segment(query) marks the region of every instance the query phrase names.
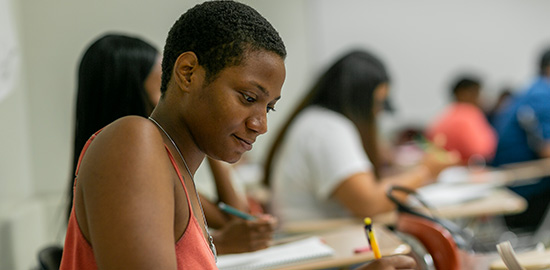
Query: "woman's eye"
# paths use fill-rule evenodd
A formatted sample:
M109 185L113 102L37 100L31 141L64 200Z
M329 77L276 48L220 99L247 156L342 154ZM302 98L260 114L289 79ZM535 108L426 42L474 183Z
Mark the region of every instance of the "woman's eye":
M251 103L256 101L255 99L251 97L246 94L242 93L244 94L242 94L243 96L246 101Z
M269 113L271 111L275 112L276 111L274 107L272 106L268 106L267 109L267 113Z

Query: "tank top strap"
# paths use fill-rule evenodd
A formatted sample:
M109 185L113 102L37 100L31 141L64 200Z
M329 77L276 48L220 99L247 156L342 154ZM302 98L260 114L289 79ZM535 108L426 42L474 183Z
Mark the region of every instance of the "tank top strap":
M174 158L166 144L164 144L164 146L167 152L171 162L179 178L181 184L182 184L186 197L190 212L192 215L192 209L190 200L188 192L186 186L184 182L184 179L176 163Z
M89 138L81 151L77 164L77 167L75 171L75 178L78 174L78 173L82 159L86 151L91 143L102 130L104 128L101 128L101 129L97 131Z

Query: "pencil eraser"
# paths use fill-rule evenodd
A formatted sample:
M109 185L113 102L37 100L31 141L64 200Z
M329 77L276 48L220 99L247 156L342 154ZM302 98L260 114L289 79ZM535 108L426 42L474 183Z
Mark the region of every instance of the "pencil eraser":
M371 225L372 223L372 222L371 218L368 217L367 216L364 220L365 225Z
M360 253L367 252L371 251L371 248L369 246L365 246L363 247L359 247L354 249L354 253L357 253L355 254Z

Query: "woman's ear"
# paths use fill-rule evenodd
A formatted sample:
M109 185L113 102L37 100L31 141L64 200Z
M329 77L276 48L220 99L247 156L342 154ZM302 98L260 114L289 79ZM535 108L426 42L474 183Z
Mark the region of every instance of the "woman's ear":
M197 71L199 67L198 60L197 56L192 52L185 52L180 54L176 61L174 65L173 73L173 77L176 84L184 91L188 91L191 84L196 77L197 76L193 76Z

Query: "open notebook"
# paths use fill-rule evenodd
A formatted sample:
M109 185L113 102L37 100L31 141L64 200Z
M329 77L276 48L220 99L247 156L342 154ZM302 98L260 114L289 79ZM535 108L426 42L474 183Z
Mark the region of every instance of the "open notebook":
M316 236L280 245L272 246L266 249L248 253L224 255L218 256L218 260L217 265L220 270L238 270L267 269L288 264L322 257L331 256L334 254L334 250L329 246L322 242L320 238Z

